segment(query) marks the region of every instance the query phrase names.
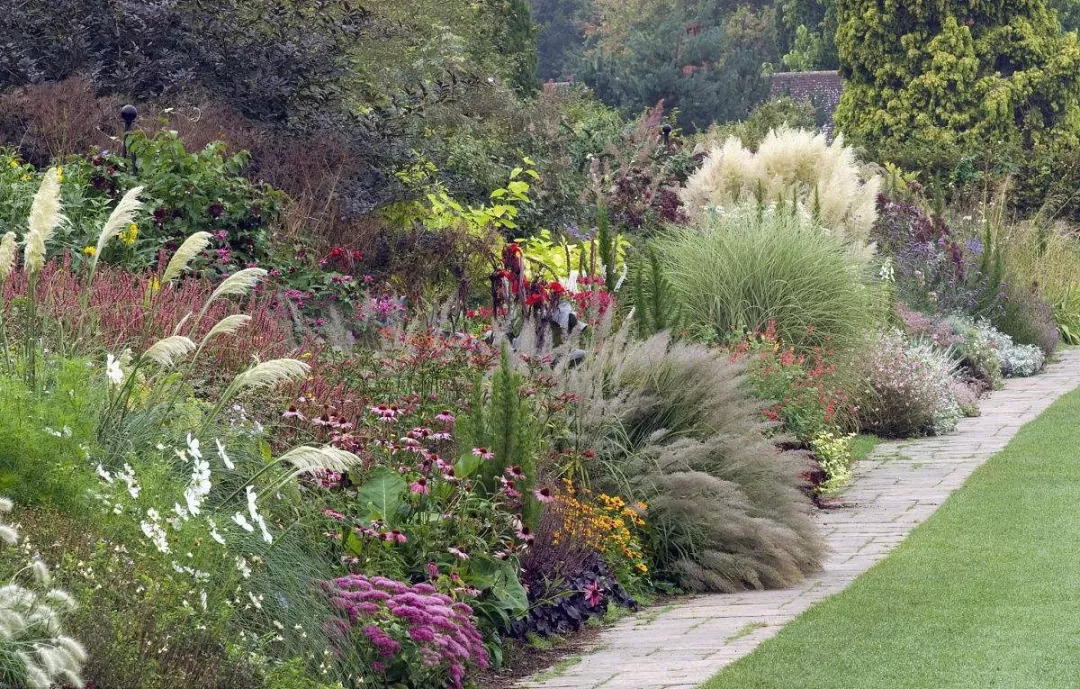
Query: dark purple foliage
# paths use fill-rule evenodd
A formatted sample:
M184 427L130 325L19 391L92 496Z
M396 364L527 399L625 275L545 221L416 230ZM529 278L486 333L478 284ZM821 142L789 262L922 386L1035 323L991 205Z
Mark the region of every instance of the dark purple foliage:
M531 632L541 636L560 635L579 630L591 617L604 615L609 601L619 607L635 610L637 606L636 602L621 586L614 575L598 554L593 553L584 566L576 573L555 581L543 580L537 581L526 570L524 578L529 584L530 610L526 617L515 621L511 624L510 635L520 637Z

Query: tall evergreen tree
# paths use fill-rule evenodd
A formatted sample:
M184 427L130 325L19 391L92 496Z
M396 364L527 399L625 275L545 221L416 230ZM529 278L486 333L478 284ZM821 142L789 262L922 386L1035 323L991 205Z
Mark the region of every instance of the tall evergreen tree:
M527 0L488 0L493 6L491 25L493 31L492 44L507 62L507 76L514 88L519 94L526 95L533 93L540 87L537 72L537 44L538 28L533 20Z
M662 100L667 108L678 109L680 125L687 129L705 128L714 123L745 117L753 106L764 98L768 84L765 67L778 61L774 10L767 7L757 11L744 6L732 10L723 0L710 0L702 3L683 2L669 4L664 12L644 15L636 21L621 10L608 16L592 36L584 60L584 78L602 100L634 114ZM656 7L642 7L643 12L656 12Z
M920 0L838 0L837 48L846 87L834 120L844 133L883 152L912 146L938 150L983 148L1016 149L1038 154L1051 154L1076 147L1080 130L1080 47L1074 34L1065 34L1046 0L990 0L980 3L958 0L927 3Z
M538 72L541 79L550 79L559 81L573 76L577 63L585 44L585 26L586 14L591 5L590 0L531 0L532 15L539 28L538 40Z

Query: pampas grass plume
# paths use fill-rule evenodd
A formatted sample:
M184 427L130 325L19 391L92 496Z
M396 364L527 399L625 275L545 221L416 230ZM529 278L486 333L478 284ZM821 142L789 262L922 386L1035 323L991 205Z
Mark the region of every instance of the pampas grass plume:
M261 268L253 267L241 270L228 277L217 287L208 300L204 309L219 298L227 296L244 296L267 275L267 271Z
M201 341L200 347L204 345L215 336L222 335L232 335L252 320L251 316L244 314L237 314L223 317L218 323L214 325Z
M25 257L26 268L29 273L38 273L44 264L46 250L45 246L57 228L64 220L61 209L60 169L53 167L46 172L32 203L26 236Z
M14 268L17 252L17 242L15 233L8 231L0 241L0 282L5 281L10 275Z
M247 388L254 389L269 388L283 382L302 379L310 373L310 365L296 359L282 358L261 363L238 375L234 381L235 390L239 391Z
M96 266L97 261L107 244L133 222L135 213L144 206L138 198L144 189L141 185L130 190L122 197L105 224L97 242L96 251L92 260L92 265Z
M166 284L179 276L188 266L191 261L209 245L212 235L204 230L190 235L177 250L167 265L161 280L162 284Z
M164 367L172 367L176 361L188 355L196 349L195 342L184 336L174 335L161 339L145 351L143 356L155 362Z
M50 585L51 581L51 574L46 564L41 559L36 559L32 561L31 567L35 580L41 585L46 587Z
M297 473L304 473L319 470L327 470L341 472L345 472L360 462L360 458L353 453L331 446L316 447L312 446L298 446L278 458L281 463L293 465Z
M9 525L4 524L0 524L0 539L10 545L14 545L18 543L19 536L17 531Z

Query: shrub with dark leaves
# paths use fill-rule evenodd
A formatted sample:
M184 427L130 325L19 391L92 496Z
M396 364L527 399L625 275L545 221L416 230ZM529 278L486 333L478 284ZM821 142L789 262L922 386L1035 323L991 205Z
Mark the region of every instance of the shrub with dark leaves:
M521 637L529 633L545 636L566 634L579 630L590 618L602 616L611 604L626 609L637 610L637 603L620 585L611 570L597 553L591 552L586 556L584 565L575 573L555 581L549 581L527 569L525 577L532 580L529 587L530 610L527 616L512 623L510 630L512 636Z

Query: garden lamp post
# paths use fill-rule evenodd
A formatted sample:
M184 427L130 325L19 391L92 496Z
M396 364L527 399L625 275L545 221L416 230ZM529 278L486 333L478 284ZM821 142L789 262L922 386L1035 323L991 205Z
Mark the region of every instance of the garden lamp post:
M666 146L670 144L670 137L672 130L672 125L669 123L664 123L661 128L662 137L664 145Z
M127 104L121 108L120 114L124 122L124 132L122 144L122 154L125 158L128 154L128 137L134 122L138 115L137 108L131 104ZM133 174L137 175L136 162L136 158L133 152L131 156Z

